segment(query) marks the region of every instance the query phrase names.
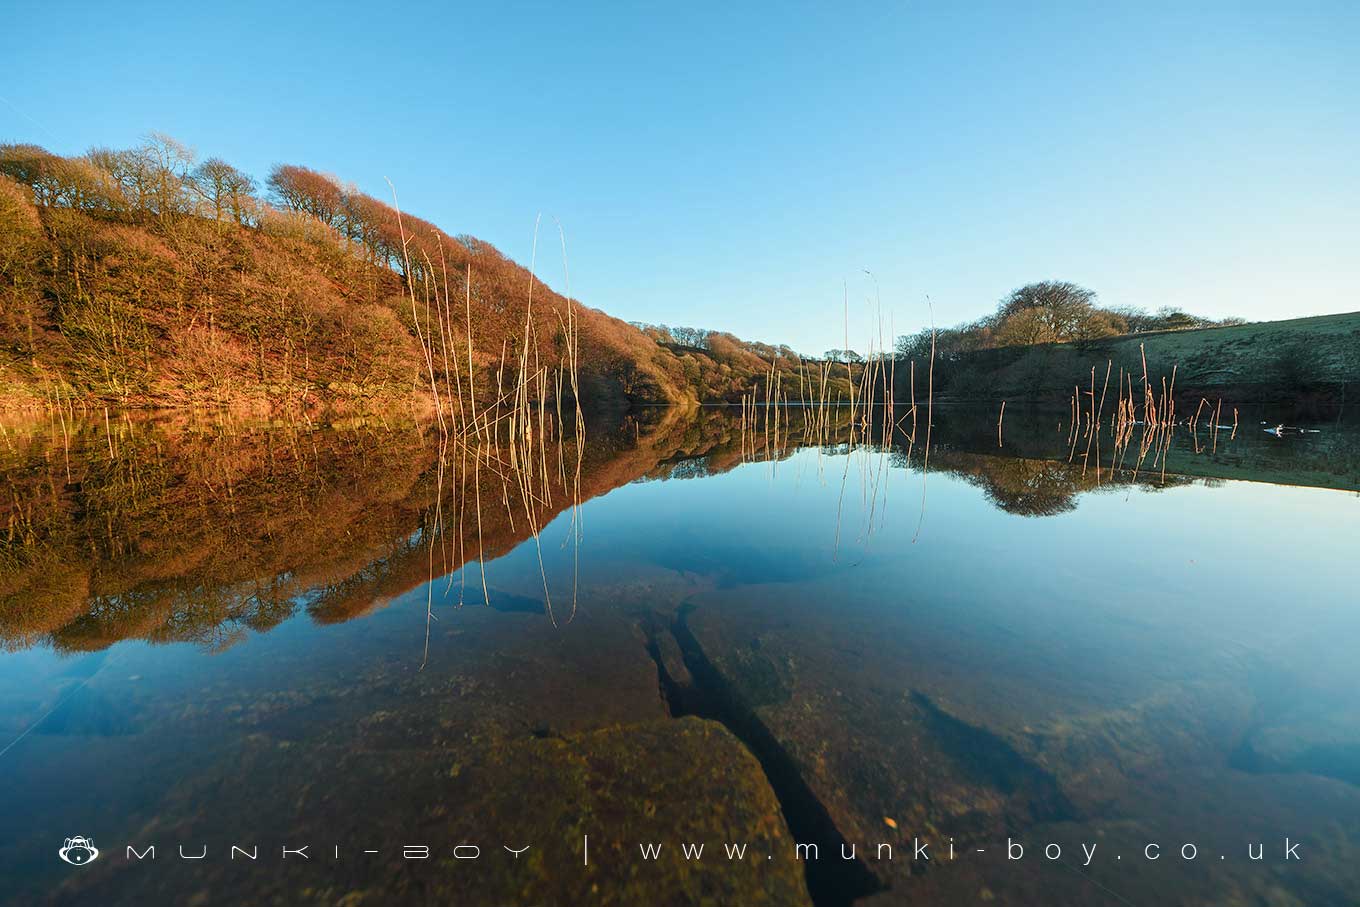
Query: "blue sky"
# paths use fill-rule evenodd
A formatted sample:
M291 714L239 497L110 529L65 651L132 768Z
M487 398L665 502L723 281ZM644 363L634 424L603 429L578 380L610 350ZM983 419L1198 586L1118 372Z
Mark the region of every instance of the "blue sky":
M899 333L927 323L927 294L942 325L982 315L1013 286L1049 277L1090 285L1107 304L1176 305L1208 315L1272 319L1360 308L1360 4L971 3L967 4L404 4L385 13L378 4L43 4L9 1L0 43L8 77L0 84L0 141L35 141L61 153L128 144L156 129L262 176L278 161L312 165L383 197L390 176L405 207L454 232L475 234L527 264L536 216L560 219L567 231L573 292L587 303L627 319L713 327L814 352L842 344L842 292L849 287L854 347L870 332L868 300L877 296ZM561 266L554 234L539 269L560 289Z

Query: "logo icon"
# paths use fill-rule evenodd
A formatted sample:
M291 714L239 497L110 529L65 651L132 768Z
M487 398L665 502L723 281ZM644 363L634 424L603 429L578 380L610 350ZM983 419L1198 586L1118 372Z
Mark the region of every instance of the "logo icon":
M92 840L83 836L68 837L58 852L61 859L72 865L86 865L93 862L98 858L99 852L95 847Z

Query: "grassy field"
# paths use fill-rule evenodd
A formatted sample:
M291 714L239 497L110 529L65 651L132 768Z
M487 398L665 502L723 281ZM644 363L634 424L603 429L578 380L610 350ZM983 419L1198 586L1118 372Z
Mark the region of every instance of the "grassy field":
M1134 335L1091 341L996 349L967 354L937 365L937 385L943 397L979 400L1069 398L1075 385L1089 390L1094 367L1097 394L1103 386L1107 363L1111 363L1110 391L1113 395L1121 368L1141 384L1145 354L1149 379L1159 388L1162 377L1170 378L1174 367L1178 400L1199 395L1242 403L1257 402L1344 401L1347 388L1360 383L1360 312L1243 325Z

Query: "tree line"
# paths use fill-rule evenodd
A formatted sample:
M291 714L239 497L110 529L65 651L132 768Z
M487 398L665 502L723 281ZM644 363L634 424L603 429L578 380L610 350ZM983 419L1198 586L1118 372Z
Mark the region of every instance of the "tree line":
M370 262L419 278L437 266L453 242L470 252L479 251L477 240L467 236L451 237L430 222L404 212L329 175L300 165L280 164L272 168L262 187L252 176L216 156L199 161L192 150L169 136L153 132L135 147L126 149L94 147L81 156L63 157L35 144L0 144L0 173L29 188L37 206L75 209L94 216L133 223L166 222L192 216L285 234L321 227L332 231Z
M1043 281L1017 288L1000 301L994 313L968 323L940 329L924 328L915 333L897 336L894 353L899 360L928 361L933 341L937 357L949 358L963 353L1005 347L1067 342L1143 333L1242 324L1243 318L1208 319L1168 306L1152 311L1135 306L1105 307L1098 305L1096 292L1071 282ZM797 353L788 346L740 340L727 333L708 329L632 322L656 343L677 351L692 350L728 352L733 346L770 363L782 360L791 363L820 361L857 365L865 363L867 358L853 349L831 348L816 356ZM873 353L868 359L884 360L889 354Z

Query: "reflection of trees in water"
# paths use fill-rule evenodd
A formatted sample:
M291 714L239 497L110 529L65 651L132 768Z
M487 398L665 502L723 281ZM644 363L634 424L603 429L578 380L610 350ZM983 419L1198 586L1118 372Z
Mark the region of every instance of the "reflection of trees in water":
M11 430L0 477L0 641L15 647L45 640L60 650L88 652L132 636L154 642L192 642L214 650L228 646L245 631L269 629L288 617L306 590L352 570L400 526L409 527L421 519L423 472L430 457L420 455L420 436L410 431L297 432L288 428L257 432L118 421L106 435L103 424L71 433L67 450L62 429Z
M988 499L1006 512L1026 516L1050 516L1074 510L1076 506L1076 497L1081 489L1079 481L1075 480L1071 466L1054 462L1019 459L989 458L993 461L977 472L956 471L982 487Z
M304 431L293 425L257 430L116 421L108 433L102 421L79 429L50 426L7 431L0 453L0 646L20 648L45 642L62 651L95 651L131 637L155 643L186 642L219 651L252 632L266 631L304 609L318 623L337 623L362 615L429 580L435 506L462 514L461 532L447 525L434 556L437 574L450 574L483 551L488 561L506 553L529 537L517 488L487 468L481 472L481 538L473 537L472 486L437 483L437 447L420 427L364 424ZM848 411L835 412L815 438L807 432L809 413L795 410L782 414L782 434L758 428L743 433L737 410L656 410L592 426L582 468L583 500L640 479L684 479L720 474L750 460L780 461L810 443L824 456L850 454ZM1008 513L1044 517L1072 511L1079 496L1138 483L1149 490L1189 482L1187 478L1089 468L1039 455L1003 455L970 452L946 421L943 443L931 453L931 470L952 473L981 488L989 501ZM888 456L893 466L920 469L922 449L898 435ZM533 502L539 526L545 526L571 502L566 494ZM978 450L995 449L995 423L979 431ZM479 589L466 600L481 603Z
M692 457L669 464L669 470L663 478L676 479L702 478L713 474L705 457Z
M981 488L989 501L1003 511L1017 515L1038 517L1058 515L1075 510L1079 495L1124 490L1133 484L1150 491L1193 484L1196 480L1188 477L1169 475L1165 477L1149 472L1136 473L1131 469L1111 470L1084 468L1080 463L990 455L944 450L933 454L932 464Z
M482 552L490 561L529 538L519 487L489 467L480 471L481 520L472 513L473 480L438 484L436 443L419 427L358 426L304 431L295 426L256 431L117 421L107 436L102 421L70 433L69 449L59 426L9 430L8 448L0 449L0 645L17 649L46 642L61 651L95 651L131 637L154 643L185 642L220 651L252 632L267 631L303 609L318 623L338 623L364 614L431 579L429 539L438 537L434 560L438 574L450 574ZM683 476L724 470L741 461L738 430L725 415L661 410L592 430L582 466L582 497L589 498L679 464ZM539 524L544 526L572 503L569 495L531 501ZM444 534L432 533L438 501L446 514ZM462 511L461 530L446 515ZM467 599L481 603L480 588Z

